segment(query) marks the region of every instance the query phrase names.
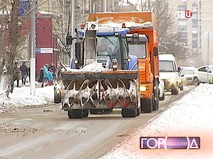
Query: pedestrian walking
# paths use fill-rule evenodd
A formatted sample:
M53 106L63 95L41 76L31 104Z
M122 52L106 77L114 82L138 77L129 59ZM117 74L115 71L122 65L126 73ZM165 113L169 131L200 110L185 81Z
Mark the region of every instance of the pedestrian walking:
M56 76L57 80L60 80L61 78L61 71L62 67L60 61L59 63L58 61L57 66L56 73L57 71Z
M43 68L43 78L41 87L43 87L47 85L49 81L48 75L49 76L48 66L46 63Z
M28 76L28 67L27 67L25 62L23 62L20 68L22 79L22 85L25 85L26 84L26 80Z
M53 78L54 80L53 70L50 69L48 73L48 78L49 82L48 80L48 85L51 85L49 86L53 85Z
M50 65L48 68L48 70L52 72L53 74L53 78L56 79L56 68L53 63L52 61Z
M43 81L43 77L44 73L43 72L43 68L41 68L40 71L40 75L38 81L38 82L42 82Z
M19 87L19 81L21 78L21 73L19 65L18 67L18 62L15 62L13 69L13 73L11 83L11 89L10 91L12 94L14 87L15 80L17 83L17 87Z

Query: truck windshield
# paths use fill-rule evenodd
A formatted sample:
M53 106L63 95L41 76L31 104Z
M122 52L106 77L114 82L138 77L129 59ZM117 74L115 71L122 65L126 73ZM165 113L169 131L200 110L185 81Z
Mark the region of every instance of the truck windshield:
M97 42L97 55L100 56L108 56L114 54L118 54L119 50L118 43L119 45L119 41L118 37L114 36L106 36L102 37L98 37Z
M175 68L173 61L162 61L160 60L159 62L160 72L173 72L177 71Z
M129 46L129 53L130 55L134 55L138 57L139 58L146 58L146 48L145 44L131 44L127 45Z

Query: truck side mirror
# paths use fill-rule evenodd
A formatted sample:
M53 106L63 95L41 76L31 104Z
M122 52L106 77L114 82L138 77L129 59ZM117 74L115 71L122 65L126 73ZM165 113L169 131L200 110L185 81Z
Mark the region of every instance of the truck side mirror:
M178 72L180 73L181 72L181 68L179 66L178 68Z
M158 51L158 47L154 47L154 56L158 56L159 52Z
M67 35L66 38L66 45L72 45L72 41L73 39L71 35Z

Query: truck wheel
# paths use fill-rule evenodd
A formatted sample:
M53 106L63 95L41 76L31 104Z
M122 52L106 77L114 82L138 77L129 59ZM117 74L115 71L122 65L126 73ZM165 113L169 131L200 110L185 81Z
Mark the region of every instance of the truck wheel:
M83 113L81 109L73 109L68 111L68 115L69 119L73 119L82 118L83 117Z
M141 111L144 111L146 113L151 113L153 109L153 99L141 99Z
M164 100L165 98L165 94L164 91L162 97L159 96L159 100Z
M136 109L137 115L137 116L140 115L140 108L138 108Z
M178 93L178 89L177 88L173 88L172 90L171 88L171 94L173 95L177 95Z
M138 114L139 110L136 108L137 109L132 109L122 108L122 112L121 113L123 118L135 117L139 115L139 112Z
M97 114L98 112L98 110L96 109L90 109L90 114Z
M112 112L113 111L112 107L111 109L103 109L103 112L106 114L108 114Z
M155 99L157 100L154 100L153 110L155 111L159 109L159 99Z
M88 109L84 109L82 110L83 116L84 117L86 117L84 118L88 117L89 112Z
M193 80L194 86L198 86L200 83L198 78L196 76Z
M182 92L183 89L183 86L182 84L179 88Z
M155 91L154 89L154 94L152 98L153 98L153 109L154 111L159 109L159 92L160 94L159 89L158 87Z

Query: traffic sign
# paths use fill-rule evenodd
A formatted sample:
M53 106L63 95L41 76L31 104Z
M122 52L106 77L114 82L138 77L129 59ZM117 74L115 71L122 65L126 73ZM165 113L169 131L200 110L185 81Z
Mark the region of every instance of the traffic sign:
M192 17L192 13L191 10L185 10L185 17L187 18L191 18Z
M29 4L30 4L29 0L20 0L20 4L18 12L18 16L23 16L25 13L29 8Z

